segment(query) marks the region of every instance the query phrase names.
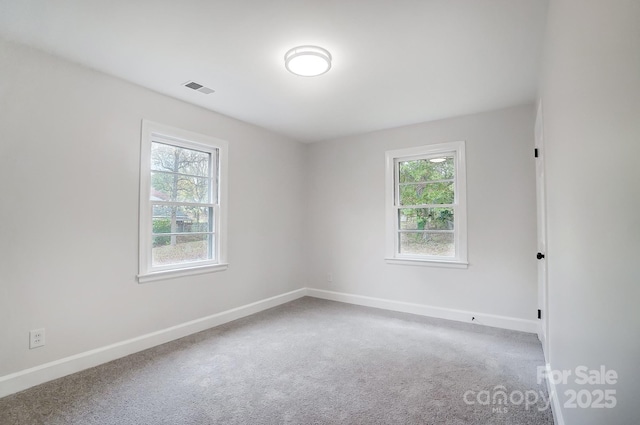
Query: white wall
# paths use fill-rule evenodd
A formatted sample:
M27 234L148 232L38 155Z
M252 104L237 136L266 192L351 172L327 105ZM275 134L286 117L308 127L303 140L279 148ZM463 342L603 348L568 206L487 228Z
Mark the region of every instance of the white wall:
M24 47L0 40L0 233L0 376L168 327L288 291L303 287L301 241L304 145L260 129ZM217 273L143 284L137 284L140 129L143 118L227 140L229 144L229 270ZM28 350L28 330L46 327L46 347Z
M307 153L309 168L308 204L305 221L305 232L309 247L308 282L310 287L406 302L533 320L537 311L535 177L533 151L534 110L532 104L519 107L387 130L311 145ZM420 266L389 265L385 263L385 170L384 163L386 150L453 141L466 140L467 166L469 268L463 270ZM329 273L334 277L332 282L326 281Z
M636 0L552 0L550 4L541 99L543 104L546 152L548 223L548 255L550 342L549 360L553 369L572 370L581 364L593 369L603 365L618 372L620 378L617 385L596 387L582 386L569 379L569 385L558 387L561 405L567 399L564 390L616 389L618 406L613 409L562 409L565 423L573 425L627 424L638 423L638 400L640 396L640 310L638 306L640 299L640 166L640 3Z

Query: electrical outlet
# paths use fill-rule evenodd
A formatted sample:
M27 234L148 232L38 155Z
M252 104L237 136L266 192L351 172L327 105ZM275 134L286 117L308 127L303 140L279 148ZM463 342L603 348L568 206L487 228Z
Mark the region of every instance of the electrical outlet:
M42 328L41 329L37 329L29 331L30 339L29 348L31 349L46 345L45 344L45 330L46 329Z
M327 281L329 282L333 282L333 275L330 273L328 273L327 276Z

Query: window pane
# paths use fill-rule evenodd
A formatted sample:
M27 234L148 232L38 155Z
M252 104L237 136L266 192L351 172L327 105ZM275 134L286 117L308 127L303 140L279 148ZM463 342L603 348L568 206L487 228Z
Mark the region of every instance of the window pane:
M454 212L453 208L419 208L413 209L403 208L398 210L399 229L404 230L454 230Z
M453 182L442 182L438 183L399 183L400 199L400 205L413 205L436 204L453 204L455 199L454 190L455 186Z
M184 235L165 235L153 237L152 260L152 266L158 266L184 263L188 262L206 260L214 258L212 253L210 247L213 246L212 242L214 235L210 234L188 234Z
M209 176L210 157L209 153L153 142L151 150L151 170L162 171L199 176Z
M455 257L454 233L411 232L401 232L399 235L399 254L423 255L436 256Z
M453 156L445 156L435 158L399 162L399 182L402 183L454 179L454 161Z
M166 201L210 203L209 190L210 178L194 177L162 172L151 172L151 201Z
M153 226L152 231L154 234L161 233L179 233L202 232L208 232L213 231L212 225L213 221L213 208L207 207L172 206L153 204Z

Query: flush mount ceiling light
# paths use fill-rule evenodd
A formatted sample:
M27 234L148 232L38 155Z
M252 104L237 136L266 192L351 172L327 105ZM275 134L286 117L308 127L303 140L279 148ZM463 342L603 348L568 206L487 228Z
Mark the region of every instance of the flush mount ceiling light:
M433 158L429 160L430 162L434 163L438 163L446 161L446 158Z
M331 62L332 58L330 53L326 49L316 46L305 45L292 48L285 55L285 66L287 70L294 74L307 77L316 76L326 73L331 67Z

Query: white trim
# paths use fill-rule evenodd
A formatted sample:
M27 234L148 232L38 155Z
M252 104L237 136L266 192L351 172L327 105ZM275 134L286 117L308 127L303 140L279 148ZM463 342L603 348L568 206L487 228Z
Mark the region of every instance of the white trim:
M442 260L420 259L416 258L399 258L384 258L387 264L405 265L416 266L427 266L449 268L457 268L464 269L468 268L468 263L464 262L465 263L461 262Z
M519 331L536 334L537 330L537 325L536 321L489 314L466 311L405 302L338 292L309 288L307 288L307 296L365 306L431 317L470 323L475 323L486 326Z
M91 350L0 377L0 397L4 397L42 383L90 368L149 348L241 318L297 299L306 295L306 289L302 288L208 316L106 346Z
M388 151L385 152L385 177L386 251L385 260L391 264L400 264L417 265L403 261L415 261L416 259L398 254L398 243L397 212L399 207L396 195L396 162L400 159L419 159L435 157L442 155L453 155L455 159L455 197L454 202L451 206L455 209L454 220L454 230L456 253L456 258L441 258L434 256L425 256L417 259L422 261L421 265L430 266L440 266L440 263L445 263L444 267L456 267L451 264L459 264L458 268L465 268L468 264L467 231L466 178L466 166L465 141L450 142Z
M562 413L560 402L558 397L557 388L554 382L547 378L552 375L551 374L552 369L550 364L546 362L546 375L545 380L547 383L547 387L548 393L552 406L552 412L555 425L565 425Z
M228 268L228 264L211 264L213 265L208 265L188 268L159 271L137 276L139 283L143 283L174 278L208 273L222 271L226 270Z

